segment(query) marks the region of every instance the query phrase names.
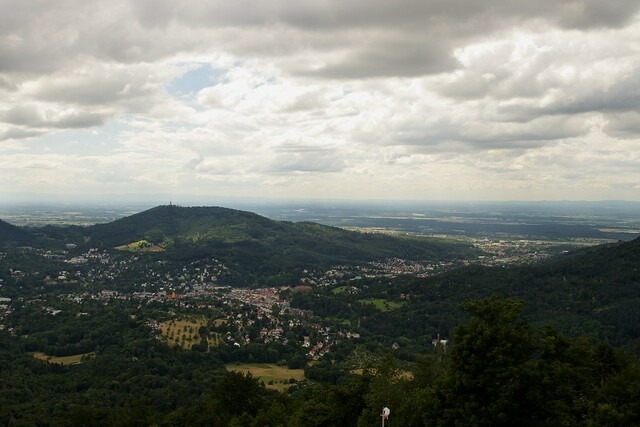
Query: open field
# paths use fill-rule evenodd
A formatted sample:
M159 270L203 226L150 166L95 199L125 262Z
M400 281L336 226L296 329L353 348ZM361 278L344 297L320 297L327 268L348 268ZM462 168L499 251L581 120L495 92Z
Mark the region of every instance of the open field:
M36 352L31 355L38 360L44 361L49 363L63 365L72 365L82 363L82 358L86 356L89 357L95 357L95 352L83 353L74 355L57 357L55 356L49 356L44 353L40 352Z
M162 252L165 250L162 246L148 242L148 241L143 239L141 240L124 245L118 246L115 249L122 251L133 252Z
M274 364L258 363L232 363L225 366L228 371L236 371L244 373L250 372L253 376L258 378L264 383L267 388L280 391L285 391L290 385L290 379L300 381L304 379L304 369L290 369L285 366L279 366Z
M345 285L343 286L339 286L333 289L332 291L335 295L339 295L344 294L350 289L353 287Z
M202 338L199 334L199 329L203 326L207 326L207 319L203 317L197 317L192 319L171 320L159 324L160 330L163 337L169 346L173 347L177 346L183 349L190 350L193 346L202 343ZM211 335L207 340L208 347L218 346L222 341L222 337L217 333L211 333Z
M217 319L215 320L214 321L214 326L216 327L220 327L218 326L224 325L228 323L227 319Z
M351 320L334 316L326 316L325 319L330 322L338 323L347 327L353 326Z
M382 299L377 299L372 298L368 299L358 301L363 304L367 304L372 305L379 310L384 311L384 312L394 310L399 308L405 304L402 302L398 302Z

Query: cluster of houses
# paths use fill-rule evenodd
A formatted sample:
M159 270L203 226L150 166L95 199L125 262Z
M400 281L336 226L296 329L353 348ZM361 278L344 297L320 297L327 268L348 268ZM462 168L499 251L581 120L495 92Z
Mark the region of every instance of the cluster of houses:
M137 300L141 304L155 302L183 307L221 308L226 311L227 324L236 332L226 332L227 342L234 346L246 345L253 341L265 343L278 343L287 344L294 336L309 358L316 360L326 355L337 342L361 338L359 334L346 328L331 328L323 324L310 311L291 307L289 300L281 295L312 292L315 287L342 283L367 277L388 277L405 274L419 275L426 274L448 267L448 263L435 263L423 264L396 259L357 266L336 266L321 274L310 272L294 287L289 286L254 289L241 289L218 285L218 279L229 272L227 267L215 259L202 260L178 267L163 261L141 262L138 255L127 257L114 257L104 250L90 249L78 255L43 252L44 257L61 257L70 266L47 280L69 283L77 283L82 292L70 295L69 299L78 302L85 298L102 301L106 304L116 300ZM0 321L9 312L11 299L0 298ZM48 306L42 306L46 313L55 317L61 310ZM358 287L345 284L345 293L359 293ZM11 270L12 277L18 279L24 275L21 271ZM104 288L90 291L87 285L103 284ZM133 278L128 280L128 290L120 285L123 277ZM438 345L446 345L446 341L438 338ZM158 327L150 321L149 327ZM70 252L76 247L68 246Z
M11 298L5 297L0 297L0 331L6 329L6 326L3 321L10 313L11 315L11 309L10 305L11 301Z

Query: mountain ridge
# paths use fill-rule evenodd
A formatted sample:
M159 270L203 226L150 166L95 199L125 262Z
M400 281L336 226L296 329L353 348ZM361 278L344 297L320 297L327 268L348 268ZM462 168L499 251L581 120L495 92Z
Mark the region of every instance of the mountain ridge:
M160 257L169 260L185 261L206 258L214 258L224 263L244 282L255 282L266 277L266 283L281 283L301 277L304 270L326 269L333 265L362 263L395 258L424 261L457 260L476 255L480 252L469 244L432 238L392 236L375 233L362 233L309 222L292 222L272 220L251 212L219 207L184 207L173 205L162 205L107 223L97 224L84 228L75 227L39 229L45 236L86 247L97 247L111 251L128 251L137 252L144 256Z

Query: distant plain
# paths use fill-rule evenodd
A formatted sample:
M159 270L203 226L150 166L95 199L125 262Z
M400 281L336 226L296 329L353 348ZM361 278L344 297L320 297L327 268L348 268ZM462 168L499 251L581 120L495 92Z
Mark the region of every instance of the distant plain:
M393 203L333 201L319 202L230 202L224 203L206 203L254 212L272 219L296 222L307 221L344 228L376 232L390 232L430 236L463 236L480 238L569 240L596 244L604 241L627 240L640 236L640 202L605 201L597 202L403 202ZM47 225L86 225L109 222L147 209L153 205L110 205L54 204L41 204L0 205L0 218L15 225L37 227ZM198 203L185 203L185 205L203 205Z

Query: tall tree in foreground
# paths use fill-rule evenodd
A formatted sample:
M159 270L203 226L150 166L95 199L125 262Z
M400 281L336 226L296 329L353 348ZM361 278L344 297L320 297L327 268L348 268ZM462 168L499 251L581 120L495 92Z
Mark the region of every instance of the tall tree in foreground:
M535 329L521 314L522 302L495 296L487 299L464 303L472 318L467 323L455 329L446 372L430 386L416 389L422 393L423 423L429 426L505 426L509 425L532 426L625 426L640 425L640 364L631 356L606 344L593 344L587 338L567 339L551 328Z
M496 296L488 299L464 303L472 318L467 324L457 327L454 331L450 370L444 381L436 389L436 417L430 418L429 423L437 422L448 425L485 425L489 426L525 424L531 419L531 405L535 399L530 387L535 374L535 367L531 359L536 346L533 329L529 323L520 317L523 302L511 300Z

